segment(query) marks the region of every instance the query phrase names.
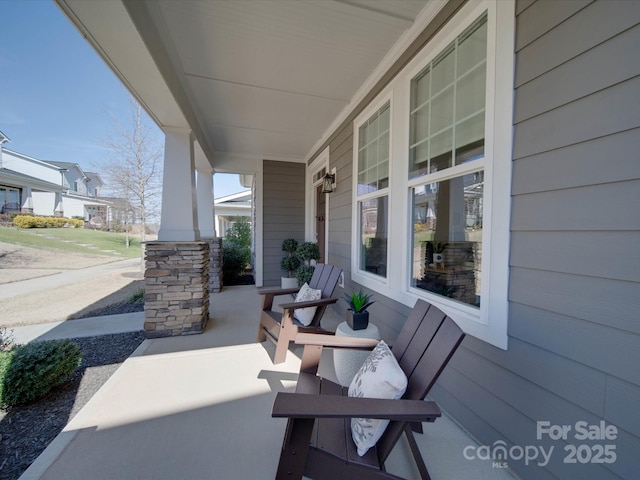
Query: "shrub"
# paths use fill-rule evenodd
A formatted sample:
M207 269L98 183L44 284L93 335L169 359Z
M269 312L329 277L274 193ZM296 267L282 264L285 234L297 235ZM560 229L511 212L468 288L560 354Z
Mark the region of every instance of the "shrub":
M302 286L305 282L307 283L311 280L315 268L311 262L315 260L316 261L320 259L320 253L318 244L314 242L303 242L296 248L296 254L303 262L302 266L297 270L296 276L299 286Z
M283 241L282 246L282 250L290 254L292 254L296 252L298 245L298 241L292 238L288 238Z
M309 266L311 260L320 260L320 253L318 244L315 242L303 242L298 246L295 254Z
M78 228L84 226L84 221L77 219L71 219L64 217L51 217L27 215L18 215L13 218L13 224L20 228L61 228L66 226Z
M229 285L234 283L238 278L246 265L244 248L232 242L227 242L223 241L223 262L222 266L223 278L223 283Z
M283 241L282 246L282 250L288 254L281 259L281 269L287 272L287 277L293 278L296 271L301 265L301 261L295 254L298 247L298 241L292 238L288 238Z
M5 327L0 327L0 351L7 351L11 349L14 345L12 334L12 331L10 331Z
M23 346L19 346L8 352L4 352L5 356L2 369L0 405L5 406L12 406L27 403L37 399L45 395L53 388L63 383L76 369L80 365L81 355L79 347L68 340L51 340L31 343Z
M301 286L305 283L309 283L313 275L316 266L307 265L303 265L297 270L296 275L297 281L299 286Z
M224 240L227 243L232 243L241 248L243 259L243 264L242 268L251 264L251 225L247 217L236 217L236 221L228 230L225 235Z
M12 359L14 352L10 351L0 350L0 406L4 406L4 397L3 393L5 388L5 383L4 379L7 371Z
M295 256L282 257L280 266L282 270L287 272L287 277L293 277L293 273L300 267L301 263L300 259Z
M141 289L136 290L129 298L126 299L127 303L140 303L144 302L145 292L145 290L141 288Z
M225 235L225 240L250 249L251 245L251 224L247 217L238 217L235 222L227 231Z

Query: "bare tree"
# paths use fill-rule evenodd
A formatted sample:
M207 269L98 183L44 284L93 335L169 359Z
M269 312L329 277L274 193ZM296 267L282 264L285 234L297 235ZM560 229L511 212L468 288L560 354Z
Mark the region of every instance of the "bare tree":
M125 229L128 234L128 223L134 221L138 217L141 229L141 242L145 241L146 227L149 219L156 217L158 210L158 201L161 190L163 146L160 137L151 121L144 113L140 105L131 97L130 120L125 124L115 118L113 133L106 138L105 144L112 154L109 159L101 164L101 174L106 181L108 187L124 206L124 217Z

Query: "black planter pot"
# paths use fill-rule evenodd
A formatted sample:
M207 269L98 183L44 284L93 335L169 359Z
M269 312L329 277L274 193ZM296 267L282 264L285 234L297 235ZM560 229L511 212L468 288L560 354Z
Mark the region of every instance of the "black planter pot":
M347 314L347 324L354 330L360 330L368 328L369 318L369 312L367 311L359 313L354 313L348 309Z

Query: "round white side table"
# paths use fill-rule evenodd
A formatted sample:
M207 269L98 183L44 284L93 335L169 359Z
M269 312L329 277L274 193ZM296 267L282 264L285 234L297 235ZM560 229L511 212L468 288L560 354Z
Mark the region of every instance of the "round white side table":
M369 355L368 351L341 349L334 349L333 353L334 357L334 366L337 380L343 386L349 386L353 378ZM342 322L337 327L335 336L340 337L347 337L380 339L380 334L377 326L369 322L367 329L357 330L353 330L346 322Z

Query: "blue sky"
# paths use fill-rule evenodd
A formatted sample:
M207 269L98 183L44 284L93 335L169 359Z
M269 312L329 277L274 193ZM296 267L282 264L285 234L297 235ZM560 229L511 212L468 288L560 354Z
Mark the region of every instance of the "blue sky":
M113 129L113 118L129 119L129 93L107 66L53 2L49 0L0 0L2 23L0 27L0 81L2 96L0 103L0 130L12 140L6 148L40 159L73 162L88 170L96 170L94 165L108 158L109 152L103 145L105 139ZM214 178L216 198L243 190L235 176L217 174ZM162 143L162 132L157 128L158 137Z

